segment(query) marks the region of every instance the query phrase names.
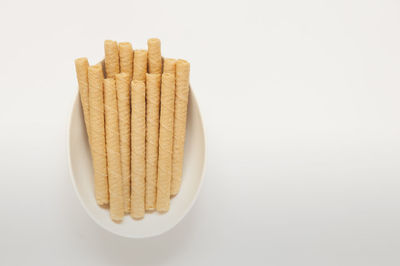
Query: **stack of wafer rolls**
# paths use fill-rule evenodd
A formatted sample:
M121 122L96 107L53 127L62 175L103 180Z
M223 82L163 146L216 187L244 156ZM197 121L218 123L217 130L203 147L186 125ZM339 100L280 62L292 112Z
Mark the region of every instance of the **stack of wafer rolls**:
M189 89L189 78L190 66L187 61L180 59L162 58L160 39L152 38L147 41L148 49L133 50L131 43L108 40L104 42L105 59L103 64L89 65L87 58L82 57L75 60L76 73L86 129L92 157L94 178L94 194L97 203L104 207L109 207L111 219L116 222L122 222L125 214L129 214L134 219L142 219L146 213L155 210L164 213L170 209L170 199L178 193L181 187Z

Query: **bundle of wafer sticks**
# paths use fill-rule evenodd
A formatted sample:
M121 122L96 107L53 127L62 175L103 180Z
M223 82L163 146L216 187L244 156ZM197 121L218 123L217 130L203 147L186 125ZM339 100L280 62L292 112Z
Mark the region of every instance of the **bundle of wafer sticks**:
M153 38L148 40L148 50L134 50L129 42L118 42L109 40L104 41L105 59L103 64L89 65L87 58L77 58L75 63L80 95L86 128L91 151L94 173L94 188L96 200L99 205L109 207L111 219L116 222L121 222L126 213L135 219L142 219L147 211L156 210L160 212L168 212L170 205L170 197L178 193L181 185L189 87L190 64L186 60L178 59L162 58L160 39Z

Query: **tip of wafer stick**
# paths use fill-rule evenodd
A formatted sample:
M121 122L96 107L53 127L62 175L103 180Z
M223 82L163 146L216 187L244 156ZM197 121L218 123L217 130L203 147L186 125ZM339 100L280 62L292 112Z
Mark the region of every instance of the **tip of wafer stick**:
M144 54L146 53L147 55L147 50L143 49L137 49L139 50L134 50L135 55Z
M144 84L146 83L142 80L132 80L131 84L132 86L135 85L140 84Z
M124 218L120 218L118 217L119 218L111 217L112 221L116 223L122 223L123 219Z
M162 75L158 73L146 73L146 76L153 77L159 77Z
M130 215L132 219L139 220L143 219L145 217L143 216L136 217L131 214L132 215Z
M128 77L130 76L126 73L122 72L121 73L117 73L115 76L116 78L118 77L125 78L123 77Z
M75 60L75 64L84 63L88 62L88 61L87 57L81 57L76 59Z
M156 44L161 43L160 39L156 38L151 38L147 40L148 44Z
M131 47L132 46L130 42L121 42L120 41L119 46L126 46Z
M96 200L97 204L102 208L107 209L109 208L109 202L108 201L106 202L98 200Z
M179 59L175 62L178 64L189 64L189 62L183 59Z
M170 73L164 73L163 72L162 77L168 77L166 78L171 77L175 77L175 75Z

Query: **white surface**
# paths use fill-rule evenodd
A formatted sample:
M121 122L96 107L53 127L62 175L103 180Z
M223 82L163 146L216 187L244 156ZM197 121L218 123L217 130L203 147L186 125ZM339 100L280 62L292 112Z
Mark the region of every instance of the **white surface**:
M187 123L184 157L181 188L178 194L171 199L170 204L170 209L167 213L161 214L157 212L147 213L143 219L139 220L133 220L127 214L122 222L116 223L111 220L109 209L102 208L96 202L94 189L93 170L83 114L78 94L71 111L68 140L69 140L67 149L72 182L79 198L88 215L100 226L109 231L118 235L131 238L141 238L154 237L167 232L179 223L190 210L198 197L203 179L206 147L204 131L200 112L192 88L191 91L188 104Z
M4 1L0 2L0 126L1 167L0 190L0 265L207 265L352 265L400 265L400 259L400 74L400 2L396 0L356 1L183 1L114 1L37 1ZM104 231L93 222L79 203L68 176L66 149L66 129L69 109L76 92L76 84L73 61L77 57L86 55L93 64L103 57L102 41L107 38L133 41L135 47L145 48L146 38L154 36L162 38L164 56L187 58L192 64L191 81L201 108L207 132L208 158L205 180L198 200L189 214L177 227L160 237L143 240L125 239Z

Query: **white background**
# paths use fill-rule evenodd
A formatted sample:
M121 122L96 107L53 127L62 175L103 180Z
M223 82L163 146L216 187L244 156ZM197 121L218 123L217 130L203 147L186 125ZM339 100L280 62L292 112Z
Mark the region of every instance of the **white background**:
M2 1L0 5L0 214L0 265L319 265L400 265L400 1L354 1L157 1ZM200 103L208 139L208 161L203 188L197 202L186 218L170 232L155 238L136 241L115 236L97 226L84 211L73 190L67 168L66 137L67 120L77 89L73 59L86 55L93 64L103 58L103 40L132 41L135 48L146 48L146 40L151 37L160 37L164 56L186 58L192 65L191 83Z

